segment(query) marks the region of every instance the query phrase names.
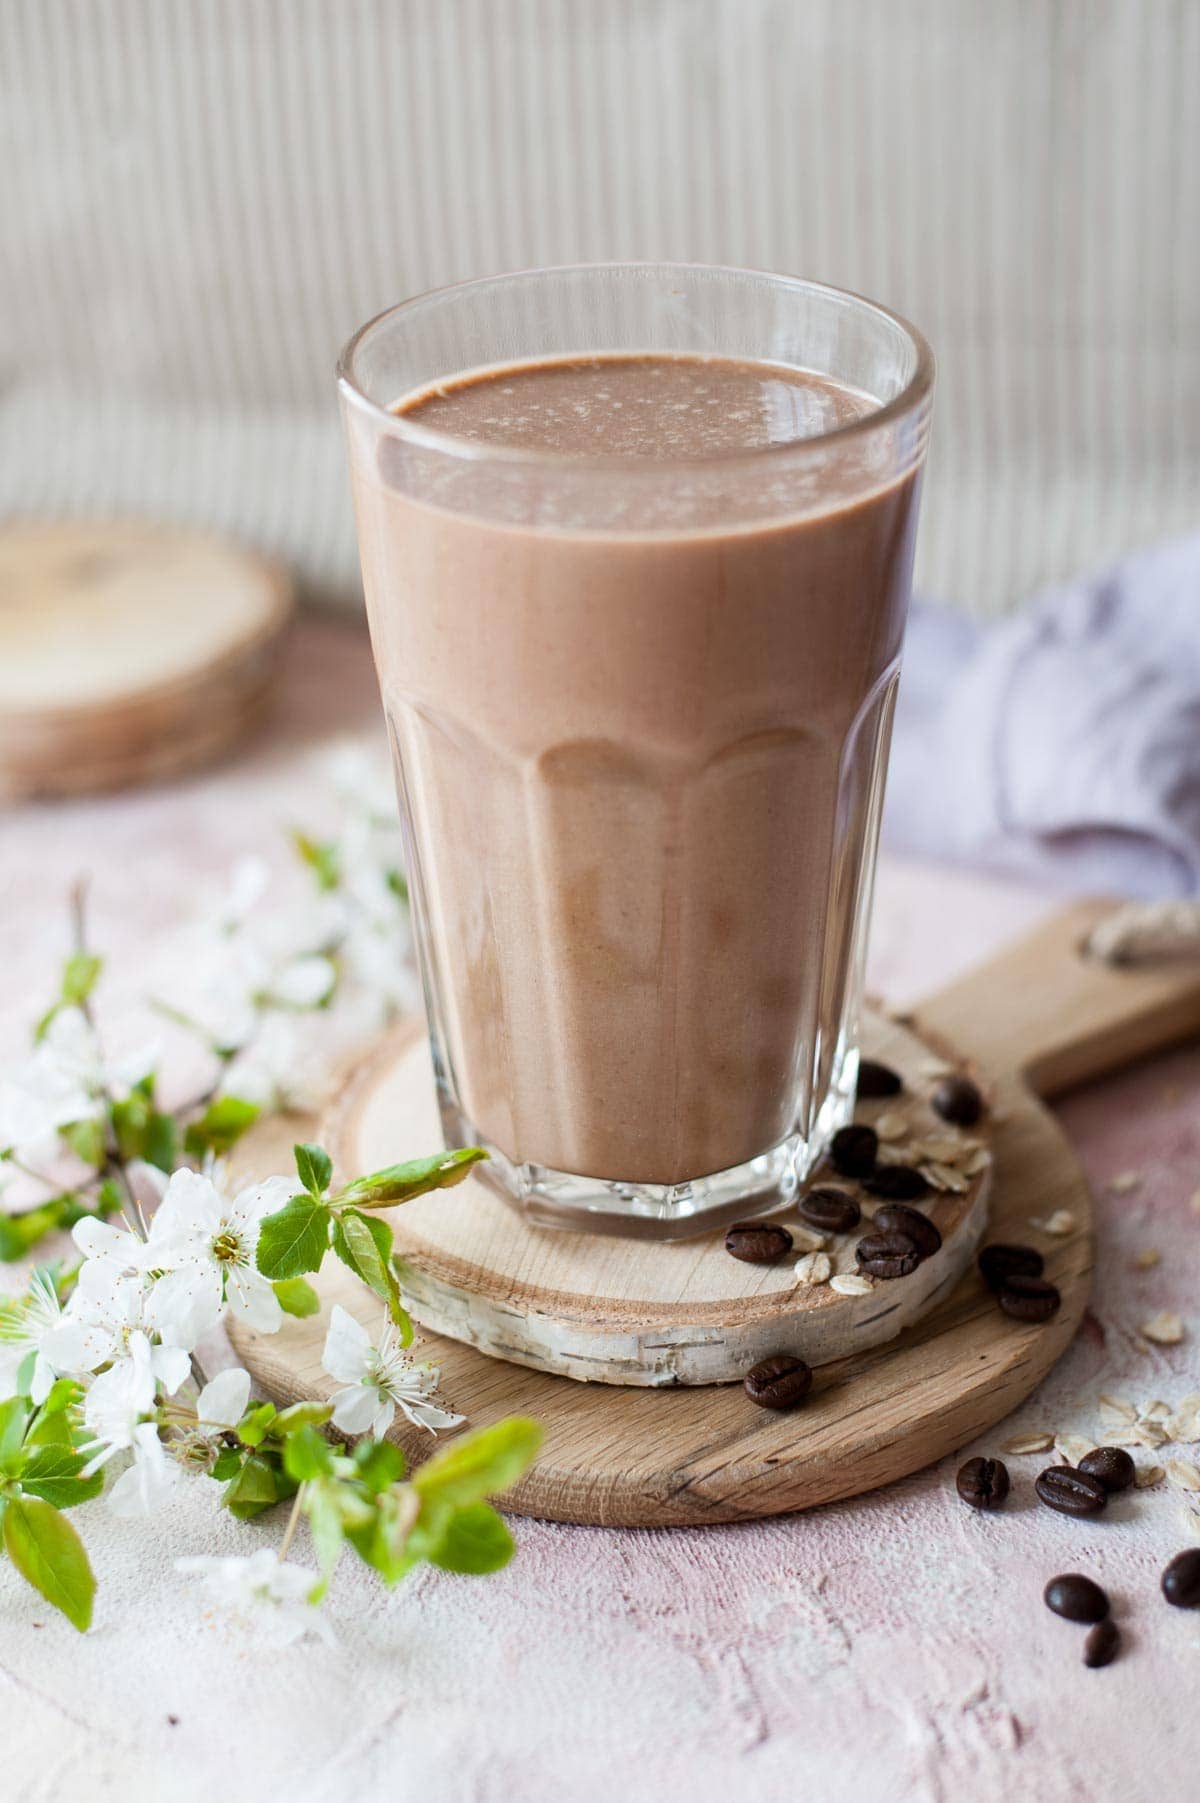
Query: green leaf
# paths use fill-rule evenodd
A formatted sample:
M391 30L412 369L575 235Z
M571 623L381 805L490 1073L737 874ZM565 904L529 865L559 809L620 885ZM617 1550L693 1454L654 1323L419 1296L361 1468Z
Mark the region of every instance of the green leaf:
M75 1199L69 1194L52 1198L31 1209L19 1214L0 1216L0 1261L11 1262L21 1258L48 1233L65 1225L75 1224L65 1218Z
M488 1158L488 1153L479 1146L442 1152L427 1158L395 1165L360 1178L346 1186L335 1199L371 1208L399 1204L431 1191L455 1186L466 1178L472 1166Z
M86 1460L83 1454L65 1445L41 1445L32 1450L18 1476L23 1493L37 1497L59 1509L66 1509L98 1496L103 1488L103 1474L98 1471L86 1478L81 1475Z
M96 1168L103 1164L105 1157L105 1129L103 1120L96 1118L71 1123L60 1128L60 1136L82 1161Z
M49 1503L35 1496L9 1498L3 1521L3 1544L11 1560L27 1581L80 1631L85 1632L91 1622L95 1582L85 1548L73 1526Z
M396 868L387 870L385 879L388 887L391 891L404 906L408 906L410 901L409 887L404 873Z
M313 1425L303 1425L289 1435L284 1443L283 1452L284 1468L297 1484L332 1474L332 1452L329 1444Z
M249 1408L235 1430L243 1445L250 1447L258 1447L271 1431L277 1416L276 1406L268 1401Z
M22 1444L30 1412L30 1405L24 1397L17 1395L0 1404L0 1459L5 1459L19 1450Z
M447 1571L480 1575L496 1571L508 1564L515 1551L515 1543L509 1529L501 1517L488 1503L480 1501L458 1510L451 1515L441 1538L428 1554L429 1561Z
M224 1447L218 1454L209 1474L217 1482L226 1483L240 1471L244 1455L235 1447Z
M329 1244L330 1214L326 1204L307 1195L294 1197L283 1209L264 1217L257 1248L257 1267L267 1277L274 1280L288 1279L319 1270Z
M338 1493L341 1486L322 1479L311 1483L305 1493L303 1504L319 1565L326 1583L332 1574L340 1554L344 1536L343 1522Z
M64 1004L78 1006L89 998L102 971L103 963L101 957L78 950L67 959L64 969L61 988L61 999Z
M26 1431L24 1445L28 1448L36 1446L74 1446L84 1431L74 1423L70 1410L83 1399L83 1387L73 1379L58 1378L52 1386L46 1397L35 1413L31 1424Z
M177 1135L174 1117L157 1110L154 1100L154 1078L152 1073L136 1085L127 1097L112 1103L110 1111L113 1129L120 1155L127 1160L142 1158L165 1172L174 1168Z
M324 1197L332 1177L332 1161L321 1146L305 1143L293 1146L297 1170L301 1181L307 1191L318 1200Z
M189 1124L184 1135L184 1149L190 1156L198 1158L210 1151L218 1156L225 1156L237 1141L260 1117L261 1109L256 1105L232 1095L225 1095L211 1102L200 1117Z
M322 1426L332 1417L332 1405L312 1400L305 1400L289 1406L277 1415L271 1429L272 1437L282 1439L305 1426Z
M274 1292L285 1314L300 1318L308 1318L320 1312L320 1300L316 1291L305 1279L297 1277L273 1283Z
M341 879L341 869L337 845L332 842L321 842L314 840L298 829L292 833L292 841L299 855L314 874L319 890L330 891L337 888Z
M223 1503L237 1519L252 1519L295 1491L296 1483L265 1455L259 1452L251 1452L244 1457L241 1470L227 1487L222 1498Z
M372 1492L378 1495L403 1478L406 1467L404 1456L400 1448L390 1441L363 1440L358 1443L352 1455L359 1479Z
M401 1302L399 1287L392 1264L393 1235L386 1222L372 1219L353 1208L345 1208L334 1215L333 1248L339 1259L377 1295L386 1303L390 1318L397 1327L401 1344L407 1347L413 1340L413 1325Z
M518 1479L534 1458L542 1441L542 1428L530 1418L512 1416L489 1427L469 1432L427 1460L413 1475L413 1487L422 1495L459 1509L504 1491Z

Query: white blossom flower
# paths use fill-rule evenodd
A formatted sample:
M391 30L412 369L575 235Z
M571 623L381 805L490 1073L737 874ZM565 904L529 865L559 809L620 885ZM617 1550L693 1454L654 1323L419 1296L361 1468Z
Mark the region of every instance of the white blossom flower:
M256 1251L263 1217L284 1207L296 1190L296 1182L279 1176L245 1188L232 1200L224 1195L213 1177L184 1169L174 1172L151 1225L148 1251L156 1266L166 1273L155 1281L148 1306L149 1317L164 1339L190 1344L217 1323L226 1307L259 1332L276 1332L282 1323L282 1311L270 1281L257 1270Z
M248 1556L186 1558L175 1561L178 1572L199 1577L216 1603L261 1627L272 1645L290 1645L307 1634L314 1634L330 1645L337 1644L332 1629L310 1599L320 1582L317 1572L280 1560L275 1550L263 1548Z
M235 1430L245 1412L249 1400L251 1381L248 1373L239 1367L232 1367L216 1376L201 1389L195 1405L195 1419L184 1426L176 1426L167 1447L168 1454L179 1464L190 1468L211 1471L218 1455L223 1436Z
M437 1391L441 1371L430 1363L414 1363L400 1346L395 1327L388 1321L378 1347L372 1343L368 1332L343 1308L335 1303L321 1361L326 1372L345 1386L333 1394L333 1423L342 1433L359 1434L369 1430L376 1439L387 1433L398 1406L411 1422L434 1432L461 1424L465 1417L440 1409L429 1400Z
M144 1334L138 1334L131 1342L128 1356L116 1361L91 1384L84 1403L84 1422L93 1437L85 1448L90 1454L87 1473L99 1469L119 1453L133 1450L138 1428L151 1414L156 1405L157 1381L152 1365L150 1343Z
M146 1313L150 1292L138 1277L124 1277L113 1263L102 1259L85 1261L60 1323L47 1336L44 1351L57 1370L84 1377L106 1365L119 1372L128 1366L149 1372L152 1382L172 1395L186 1379L190 1370L189 1347L179 1344L152 1344L150 1337L153 1326Z
M221 1077L220 1088L223 1094L236 1096L269 1112L313 1112L320 1105L322 1089L305 1070L294 1020L284 1013L273 1011L267 1014L250 1040L227 1065Z
M156 1066L157 1047L147 1046L123 1060L107 1061L102 1054L96 1034L81 1008L65 1006L54 1015L30 1057L0 1084L0 1145L15 1149L25 1163L40 1164L60 1152L59 1131L68 1124L95 1119L102 1115L105 1092L122 1097Z
M60 1369L46 1350L48 1341L64 1316L54 1280L47 1271L39 1269L33 1273L25 1296L7 1303L0 1311L0 1400L6 1400L17 1393L18 1373L32 1354L33 1360L29 1394L35 1405L44 1401Z
M170 1458L154 1422L144 1422L135 1427L132 1448L133 1460L106 1494L105 1500L110 1512L125 1518L144 1516L154 1513L170 1496L183 1474L179 1465Z
M250 1374L240 1367L231 1367L210 1380L200 1392L196 1403L197 1431L206 1437L214 1438L225 1432L234 1430L244 1415L249 1399L251 1384Z

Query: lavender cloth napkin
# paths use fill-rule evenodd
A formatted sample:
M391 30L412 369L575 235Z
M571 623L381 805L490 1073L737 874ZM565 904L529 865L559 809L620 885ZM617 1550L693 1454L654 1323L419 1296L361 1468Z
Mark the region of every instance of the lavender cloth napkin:
M979 864L1074 889L1145 896L1200 894L1200 539L1199 535L1132 555L1106 574L1045 591L1018 615L990 628L928 603L914 603L908 634L885 811L884 840L894 849Z

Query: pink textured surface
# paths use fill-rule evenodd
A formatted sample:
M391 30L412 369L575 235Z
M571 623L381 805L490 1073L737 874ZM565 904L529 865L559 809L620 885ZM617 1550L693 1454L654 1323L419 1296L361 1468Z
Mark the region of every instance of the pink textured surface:
M342 1645L270 1653L221 1620L202 1617L172 1562L185 1553L249 1550L282 1532L222 1518L201 1479L148 1531L88 1505L78 1518L102 1581L94 1631L82 1641L0 1568L0 1704L8 1795L146 1799L398 1797L458 1803L767 1800L1037 1798L1042 1802L1193 1794L1200 1751L1200 1613L1167 1610L1156 1590L1161 1564L1189 1540L1185 1493L1163 1486L1119 1498L1097 1525L1054 1517L1032 1499L1043 1455L1010 1459L1015 1495L1002 1515L979 1518L955 1498L952 1459L880 1494L804 1516L723 1529L619 1532L517 1522L520 1557L506 1573L481 1583L428 1572L389 1596L356 1564L340 1568L330 1613ZM188 783L135 796L8 815L0 824L0 901L8 955L0 968L0 1052L12 1052L52 984L63 941L62 897L81 867L93 871L95 935L112 957L118 1020L201 886L247 849L282 858L280 824L311 816L305 745L338 731L373 728L374 693L364 637L353 628L313 622L293 642L276 723L235 763ZM993 1450L1019 1428L1093 1432L1098 1393L1172 1401L1200 1387L1196 1280L1200 1217L1188 1205L1200 1182L1200 1049L1190 1047L1074 1097L1061 1112L1100 1195L1101 1250L1092 1319L1049 1382L977 1451ZM984 956L1051 905L1044 897L962 875L888 864L880 877L873 985L898 1000L920 993ZM1110 1588L1125 1637L1124 1656L1104 1672L1081 1666L1082 1630L1051 1617L1039 1600L1047 1576L1088 1569ZM1181 1346L1155 1349L1137 1335L1138 1323L1164 1307L1181 1313L1190 1331ZM1153 1245L1163 1254L1155 1270L1134 1272L1132 1253ZM1142 1463L1198 1455L1188 1446L1135 1454ZM1142 1174L1128 1194L1105 1188L1122 1171Z

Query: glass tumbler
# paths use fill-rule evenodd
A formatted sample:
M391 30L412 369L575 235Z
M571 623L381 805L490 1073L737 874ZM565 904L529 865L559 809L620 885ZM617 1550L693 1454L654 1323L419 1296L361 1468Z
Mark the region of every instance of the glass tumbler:
M487 1147L486 1178L537 1223L670 1240L785 1204L853 1108L864 949L934 375L929 347L903 319L870 301L811 282L738 269L629 263L539 270L462 284L403 303L361 328L338 369L370 629L395 766L436 1088L447 1144ZM670 356L779 365L854 392L856 416L828 431L785 420L769 442L713 453L701 431L681 455L595 454L454 435L396 408L429 391L547 361Z

